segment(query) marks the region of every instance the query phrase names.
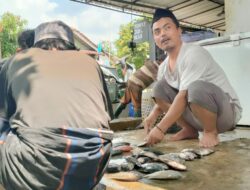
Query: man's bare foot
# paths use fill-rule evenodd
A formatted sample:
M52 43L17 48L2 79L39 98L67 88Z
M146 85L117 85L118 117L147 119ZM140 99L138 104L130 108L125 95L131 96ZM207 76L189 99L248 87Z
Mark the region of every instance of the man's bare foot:
M191 127L187 127L183 128L169 139L172 141L175 141L187 139L198 139L198 131L195 129Z
M219 144L219 141L218 134L213 132L205 132L204 131L203 136L200 141L199 146L207 148L213 147Z

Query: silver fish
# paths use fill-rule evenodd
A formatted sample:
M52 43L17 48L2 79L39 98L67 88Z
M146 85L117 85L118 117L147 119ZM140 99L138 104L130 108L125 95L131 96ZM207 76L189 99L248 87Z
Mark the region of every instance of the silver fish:
M144 178L153 179L157 179L161 180L166 179L179 179L183 177L183 176L180 172L172 170L163 170L165 171L161 171L155 172L151 174L145 175Z
M142 164L142 167L138 170L145 173L153 173L159 171L161 171L169 169L169 168L166 164L154 162L150 163Z
M118 165L119 167L120 165L120 169L118 168L119 170L117 171L130 171L134 169L134 164L129 162L124 158L121 158L117 159L111 159L109 163L108 168L107 168L110 173L112 172L109 171L113 171L112 173L114 173L116 168L114 167Z
M169 154L160 155L159 158L162 159L167 159L178 162L179 163L184 164L185 162L185 160L180 158L179 155L179 153L167 153Z
M137 166L140 167L141 167L141 163L134 157L132 156L128 156L124 158L126 159L126 161L130 163L132 163Z
M180 158L186 160L187 161L191 161L198 157L195 153L191 152L181 152L179 155Z
M141 164L144 164L150 162L152 159L148 157L140 157L136 160Z
M142 157L148 157L152 159L157 160L158 158L158 157L155 153L147 151L143 151L139 153L138 157L144 156Z
M143 147L147 146L147 142L145 141L143 142L138 144L137 147Z
M108 174L107 175L108 178L122 181L139 181L137 180L141 179L141 177L138 173L132 172L118 172L120 173Z
M114 173L122 171L121 170L121 165L120 165L113 163L109 163L106 170L107 173Z
M194 153L200 157L205 156L206 156L215 152L216 151L210 148L201 148L197 149L187 148L188 149L184 149L180 152L190 152Z
M215 150L208 148L202 148L195 150L195 153L198 155L202 156L206 156L211 154L215 152Z

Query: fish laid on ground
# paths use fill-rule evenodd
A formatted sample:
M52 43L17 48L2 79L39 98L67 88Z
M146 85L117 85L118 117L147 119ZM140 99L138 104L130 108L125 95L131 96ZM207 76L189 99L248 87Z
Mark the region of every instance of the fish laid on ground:
M124 152L123 151L118 149L112 149L111 151L111 155L112 157L120 155Z
M141 179L141 177L138 173L132 172L121 172L117 173L111 174L106 175L109 177L107 178L123 181L139 181L137 180Z
M156 179L160 180L169 179L179 179L183 177L183 176L180 172L172 170L163 170L165 171L161 171L155 172L151 174L145 175L144 178L151 179Z
M147 146L147 142L145 141L143 142L138 144L137 147L143 147Z
M153 160L152 159L148 157L140 157L136 160L141 164L144 164L149 162Z
M187 148L188 149L184 149L180 152L192 152L199 156L199 157L206 156L215 152L216 151L210 148L201 148L197 149Z
M129 156L125 157L126 161L132 163L136 166L139 167L141 167L141 163L134 157L132 156Z
M129 145L125 145L121 146L118 146L113 148L113 150L121 150L123 152L128 152L132 151L133 148Z
M139 157L148 157L154 160L157 160L158 158L158 157L155 153L147 151L143 151L139 153L138 156Z
M151 152L157 155L157 156L165 154L161 151L157 150L155 148L147 147L146 147L142 149L145 151L150 152Z
M166 164L172 168L178 170L183 171L187 170L187 167L185 165L175 161L165 158L163 159L164 158L159 158L155 161L159 161L162 162Z
M199 157L196 155L198 154L194 154L196 153L185 151L187 152L183 152L179 153L179 156L182 160L183 159L187 161L191 161Z
M130 162L129 162L124 158L121 158L117 159L111 159L109 163L107 169L108 167L108 171L112 170L113 168L113 172L112 173L114 173L115 167L117 164L120 168L119 172L120 171L130 171L134 169L134 164ZM108 172L110 173L112 172Z
M135 155L136 158L143 156L141 157L148 157L155 161L162 162L166 164L172 168L178 170L184 171L187 170L187 167L183 164L177 162L169 159L163 159L159 157L155 154L151 152L143 151L144 150L140 151L137 150L136 153L138 154L137 156Z
M215 152L215 150L208 148L202 148L198 149L194 152L197 154L201 156L206 156L211 154Z
M179 153L167 153L169 154L160 155L159 158L162 159L167 159L178 162L179 163L184 164L185 162L185 160L180 158L179 155Z
M109 163L106 170L107 173L114 173L122 171L121 170L121 165L120 165L113 163Z
M131 144L128 142L114 142L113 144L113 148L121 146L128 146Z
M159 171L168 170L169 168L166 164L154 162L150 163L142 164L142 166L139 170L140 172L147 173L153 173Z

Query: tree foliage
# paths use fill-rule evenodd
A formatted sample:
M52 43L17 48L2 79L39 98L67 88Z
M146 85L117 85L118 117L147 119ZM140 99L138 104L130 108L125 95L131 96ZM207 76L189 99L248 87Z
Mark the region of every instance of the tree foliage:
M119 37L119 39L115 41L115 46L117 50L117 56L120 58L124 56L129 55L128 59L127 59L129 63L133 63L136 67L137 69L141 67L144 63L144 62L147 58L149 54L149 43L147 42L136 44L136 47L133 53L129 47L128 48L128 44L132 39L132 34L133 24L131 21L130 23L123 25L120 26Z
M12 55L16 52L16 48L18 47L17 38L18 34L23 30L27 23L27 21L23 19L22 20L20 16L17 16L11 13L7 12L2 15L0 21L0 40L1 54L3 58L8 57Z

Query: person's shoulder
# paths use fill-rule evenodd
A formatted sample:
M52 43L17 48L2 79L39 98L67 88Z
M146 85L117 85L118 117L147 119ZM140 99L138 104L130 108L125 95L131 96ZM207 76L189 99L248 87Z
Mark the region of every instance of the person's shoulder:
M196 44L189 43L185 43L187 44L184 44L184 56L187 57L192 57L203 56L207 56L208 54L207 50L201 46Z
M191 43L184 43L183 45L186 51L186 52L190 53L192 52L196 52L199 51L197 52L204 51L204 48L199 45Z

